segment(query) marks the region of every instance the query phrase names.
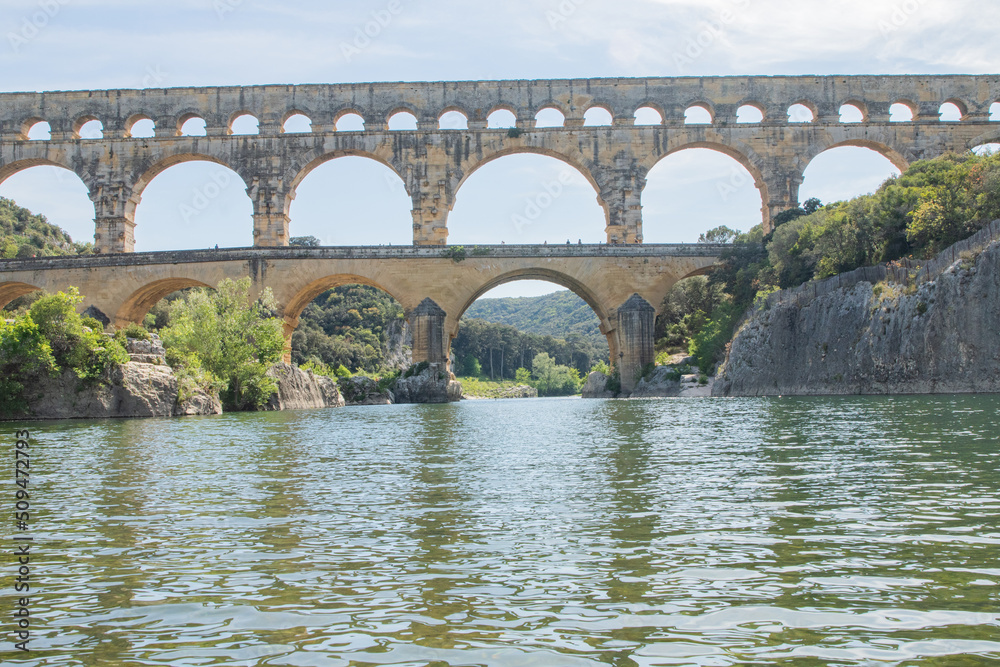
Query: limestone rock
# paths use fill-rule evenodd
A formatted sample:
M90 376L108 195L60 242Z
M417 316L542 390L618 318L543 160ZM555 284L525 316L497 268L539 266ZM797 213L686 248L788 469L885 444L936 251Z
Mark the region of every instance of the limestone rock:
M374 379L364 376L357 376L348 378L341 378L337 383L346 405L352 406L363 405L386 405L394 403L394 395L392 391L379 389L378 384Z
M588 376L581 393L583 398L614 398L616 394L606 389L608 376L597 371L593 371Z
M732 396L1000 392L1000 244L996 242L982 251L973 265L969 259L956 262L934 279L907 293L901 284L883 283L876 288L866 282L818 296L802 306L782 302L752 313L735 336L713 394Z
M344 407L345 401L338 389L337 384L333 379L308 371L287 363L278 363L268 371L268 375L277 381L278 390L263 408L269 411L324 408L333 407Z
M657 366L647 377L639 379L629 398L677 397L681 391L681 383L672 378L673 369L666 366Z
M431 364L420 372L408 377L402 377L398 379L393 391L396 403L443 403L459 401L462 396L462 386L446 369L444 364Z

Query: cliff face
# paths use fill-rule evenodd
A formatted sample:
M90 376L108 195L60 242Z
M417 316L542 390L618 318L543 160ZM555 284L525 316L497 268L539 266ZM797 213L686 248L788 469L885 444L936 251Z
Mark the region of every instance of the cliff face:
M222 414L222 406L217 396L196 390L185 400L179 402L179 383L171 368L166 364L163 348L155 334L150 341L129 340L126 346L131 358L131 362L110 369L101 382L82 386L73 371L65 371L56 377L44 378L26 396L29 406L29 417L37 419L65 419L69 418L90 419Z
M264 407L264 410L271 411L341 407L346 404L338 389L336 381L328 377L317 375L310 371L303 370L296 366L284 363L279 363L268 370L268 375L277 381L278 390Z
M802 305L782 302L753 312L735 336L729 354L713 390L714 395L742 396L781 395L1000 392L1000 243L993 243L977 255L971 253L956 261L933 280L914 288L891 282L872 284L865 282L824 294Z
M394 402L398 404L411 403L443 403L460 401L462 394L462 385L441 365L433 364L420 372L409 377L402 377L398 379L393 390Z

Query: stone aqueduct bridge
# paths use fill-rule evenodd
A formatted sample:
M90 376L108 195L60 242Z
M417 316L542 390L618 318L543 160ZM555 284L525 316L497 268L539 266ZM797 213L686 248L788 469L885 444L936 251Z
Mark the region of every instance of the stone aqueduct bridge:
M162 170L183 161L206 160L227 166L242 176L252 202L255 246L288 245L290 204L303 177L325 160L356 154L380 161L398 174L412 200L414 244L446 244L448 216L462 183L482 164L512 153L538 153L561 159L587 176L606 212L607 242L634 242L642 240L641 195L649 169L670 153L693 146L714 149L735 158L751 173L762 196L762 221L767 228L774 214L797 204L802 175L811 158L834 146L859 146L875 149L902 169L912 160L968 149L1000 138L1000 124L989 121L990 104L1000 101L1000 76L828 76L671 78L401 83L153 89L0 94L0 181L31 165L58 165L76 172L88 187L96 212L96 245L100 252L132 252L134 245L134 213L145 187ZM516 131L487 128L487 116L501 108L516 115ZM536 113L545 108L556 108L566 118L561 128L535 128ZM248 113L259 120L259 135L233 136L232 121ZM416 131L388 131L388 118L402 111L416 116ZM607 110L613 118L611 126L584 126L584 114L594 106ZM468 129L440 130L439 119L449 111L459 111L468 119ZM296 113L311 119L310 133L283 133L283 122ZM364 118L366 131L338 132L335 123L349 112ZM701 106L712 115L710 125L684 125L686 109ZM661 125L634 126L634 111L645 106L657 111ZM207 137L180 136L182 125L193 117L205 120ZM155 121L155 138L131 138L131 127L141 118ZM788 109L797 103L810 108L815 119L808 123L789 123ZM103 139L80 139L79 128L93 119L103 123ZM764 115L760 123L736 123L741 105L755 106ZM50 123L50 140L27 141L27 129L42 121ZM890 105L905 104L914 112L912 122L890 122ZM862 123L840 123L839 110L846 103L862 111ZM940 122L940 106L953 102L963 114L960 121Z
M140 322L155 303L175 290L193 286L217 286L222 279L252 276L255 291L271 288L284 321L289 354L291 336L305 307L322 292L339 285L359 283L381 288L399 301L406 311L413 334L413 361L447 364L451 340L457 334L461 315L478 297L498 285L517 279L542 279L568 287L584 299L599 317L601 330L607 337L613 360L620 364L624 387L630 390L637 370L653 360L654 311L675 281L702 273L716 261L723 246L712 244L661 245L621 245L481 246L460 261L450 258L445 248L429 247L253 248L0 260L0 308L19 296L40 289L55 291L76 285L86 298L83 307L94 306L117 324Z

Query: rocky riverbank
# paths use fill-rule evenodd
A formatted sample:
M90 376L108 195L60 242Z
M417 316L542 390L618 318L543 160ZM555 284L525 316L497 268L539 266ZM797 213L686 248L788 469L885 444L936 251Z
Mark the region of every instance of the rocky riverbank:
M954 261L930 281L920 283L862 282L808 299L776 299L752 312L736 333L713 394L729 396L1000 392L1000 242L994 242L981 249L954 253Z

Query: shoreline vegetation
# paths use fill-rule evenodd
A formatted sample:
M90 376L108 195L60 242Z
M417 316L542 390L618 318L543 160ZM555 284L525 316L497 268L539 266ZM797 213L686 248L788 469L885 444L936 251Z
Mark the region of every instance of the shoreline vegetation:
M774 217L774 230L766 236L759 225L744 233L721 226L703 234L699 241L729 243L710 275L679 281L665 298L654 330L656 362L642 369L639 396L702 395L729 353L739 324L769 299L769 295L868 266L919 266L947 247L978 232L1000 215L1000 155L967 154L916 162L900 176L888 179L875 193L825 205L814 199ZM447 388L454 380L441 370L410 365L411 336L401 307L388 295L373 287L350 285L327 291L306 308L291 343L295 373L328 380L348 403L392 402L397 388L406 402L422 402L422 391L442 400L457 400L458 390L470 399L568 395L620 397L618 370L606 363L607 351L579 298L565 293L534 298L485 300L469 312L501 321L466 318L452 344L454 373L462 378L463 389ZM64 376L76 392L114 383L114 370L137 361L133 341L148 342L154 333L163 343L163 360L174 376L179 403L196 394L217 395L225 411L263 410L280 391L275 373L285 344L272 295L249 301L249 279L222 282L215 290L192 289L172 294L154 306L143 323L117 331L76 310L82 300L75 288L53 295L36 292L15 300L5 308L0 325L0 418L30 417L29 405L47 379ZM7 257L89 253L90 245L76 243L55 225L6 199L0 199L0 255ZM300 237L293 244L317 245L316 238ZM564 340L550 335L560 329L569 332Z

